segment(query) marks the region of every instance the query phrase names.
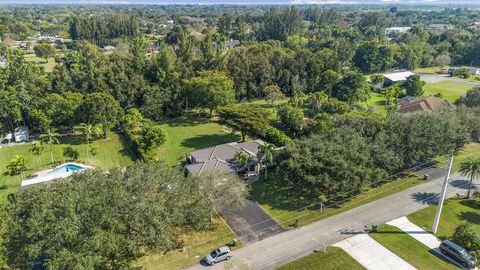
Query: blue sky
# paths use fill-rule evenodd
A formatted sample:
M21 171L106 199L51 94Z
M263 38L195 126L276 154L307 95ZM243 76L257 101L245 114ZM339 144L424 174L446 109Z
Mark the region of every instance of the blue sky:
M250 5L255 4L354 4L371 3L394 4L476 4L480 4L480 0L403 0L0 0L0 3L18 3L16 4L29 3L39 4L46 3L54 3L97 4L117 3L130 4L206 4L204 5L213 4L246 4Z

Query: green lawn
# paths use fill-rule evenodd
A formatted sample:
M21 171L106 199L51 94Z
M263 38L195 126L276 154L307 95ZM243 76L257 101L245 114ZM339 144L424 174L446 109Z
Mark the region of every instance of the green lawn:
M344 251L340 248L334 247L327 247L326 253L320 252L314 253L310 255L304 257L281 267L277 268L277 270L342 270L346 269L351 270L360 270L365 268L357 262Z
M47 72L52 72L56 64L54 58L49 58L47 63L44 58L40 58L35 55L33 51L26 54L25 55L25 60L28 62L33 62L40 66L43 66L46 73Z
M480 235L480 201L478 200L450 199L445 202L442 213L437 234L438 237L443 239L448 238L452 235L456 227L464 223L470 223L475 231ZM411 221L421 227L431 230L437 206L429 206L429 207L408 216Z
M319 220L351 209L412 187L422 182L417 176L411 175L396 179L383 185L365 190L363 193L351 198L344 198L340 197L330 198L325 204L327 207L321 212L318 198L308 194L306 191L299 190L293 191L278 179L274 173L270 173L268 179L256 182L251 186L250 195L253 199L257 200L263 209L268 213L281 225L286 227L290 226L297 220L299 225L305 225Z
M451 81L444 81L439 83L427 84L424 87L424 96L431 96L440 93L443 95L443 98L449 101L454 101L464 94L473 87L471 84L464 83Z
M214 119L197 120L186 117L178 117L162 123L160 125L165 134L165 142L158 150L157 156L160 160L164 160L167 164L176 165L185 160L185 155L190 151L230 142L238 141L242 138L238 135L232 134L230 130L217 123Z
M426 270L433 269L437 270L458 269L456 266L444 259L434 251L409 235L405 233L396 227L388 225L381 225L376 233L371 233L370 236L382 245L406 261L419 270Z
M426 68L418 68L414 70L415 73L428 74L433 75L440 74L440 68L438 67L428 67ZM446 66L443 71L443 72L447 72L449 68L450 67Z
M370 98L367 102L367 107L373 109L373 111L381 115L386 115L385 104L386 101L384 96L378 93L371 93Z
M86 158L86 149L87 145L83 143L80 137L72 135L67 135L59 137L61 143L53 145L54 160L60 162L64 162L63 151L64 147L70 145L77 149L80 153L79 162L83 163L104 169L108 169L116 167L127 166L136 158L131 145L122 139L120 135L111 131L106 140L102 139L96 140L91 144L99 146L99 151L97 155ZM47 169L51 162L50 153L48 145L44 145L44 149L40 157L40 165L37 164L37 159L27 150L32 146L29 143L25 144L0 148L0 202L4 201L8 193L14 192L21 182L20 176L10 176L6 174L6 165L13 159L15 155L23 155L26 160L27 170L25 176L41 170Z
M152 254L141 258L135 263L136 266L140 266L146 269L152 270L171 269L171 270L184 268L198 263L206 255L213 250L230 242L235 238L235 236L220 218L214 218L211 230L199 232L192 232L185 234L184 241L185 250L182 251L178 250L172 251L165 254L161 253Z

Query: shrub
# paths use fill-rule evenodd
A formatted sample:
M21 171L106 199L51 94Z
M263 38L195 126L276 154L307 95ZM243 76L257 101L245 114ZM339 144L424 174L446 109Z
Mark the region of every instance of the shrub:
M452 237L453 242L454 242L460 245L466 249L470 251L475 251L480 250L480 236L473 230L471 225L469 224L462 224L456 228L454 233Z
M74 147L68 146L63 148L63 156L68 159L73 160L77 160L80 154L78 150L73 148Z
M279 147L284 146L290 142L291 142L291 139L285 133L278 129L274 127L270 126L268 126L265 131L264 135L262 137L267 141Z

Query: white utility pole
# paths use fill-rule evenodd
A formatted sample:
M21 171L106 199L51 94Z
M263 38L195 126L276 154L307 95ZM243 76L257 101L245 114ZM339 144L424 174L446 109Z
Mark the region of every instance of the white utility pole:
M440 219L443 206L446 194L446 191L449 183L451 170L453 162L453 155L450 155L449 161L446 174L439 200L436 213L432 230L432 232L434 235L437 231Z

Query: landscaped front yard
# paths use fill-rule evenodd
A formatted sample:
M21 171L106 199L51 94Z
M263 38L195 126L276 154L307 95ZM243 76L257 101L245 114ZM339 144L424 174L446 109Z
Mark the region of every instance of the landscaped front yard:
M93 142L92 145L99 146L98 154L94 156L90 154L87 159L86 152L87 146L80 137L73 135L67 135L59 137L60 144L55 144L52 146L54 159L57 162L64 162L63 152L63 148L67 146L71 146L79 151L80 155L78 162L83 163L104 169L109 169L117 167L122 167L130 165L136 158L133 146L123 139L122 136L114 132L109 132L107 139L100 139ZM45 144L43 146L44 148L40 157L40 166L36 157L28 151L32 143L28 143L13 146L3 146L0 149L0 203L3 202L8 194L16 191L22 180L20 176L8 176L6 167L13 158L17 155L22 155L25 157L27 170L24 174L27 176L32 173L48 168L51 161L49 146Z
M367 189L362 193L351 198L341 197L328 198L324 203L325 207L320 213L320 202L318 198L302 194L308 194L300 190L294 191L287 187L274 173L270 173L268 179L256 182L251 187L250 193L251 197L259 203L261 207L277 221L281 226L288 227L297 221L299 225L305 225L351 209L412 187L423 182L419 177L412 175L405 176L386 183L380 186Z
M342 270L346 269L351 270L361 270L365 268L357 262L350 256L344 251L340 248L336 247L328 247L325 253L321 252L317 252L290 263L281 267L277 268L277 270Z
M405 233L396 227L388 225L383 225L378 228L376 233L371 233L370 236L386 248L394 253L419 270L427 270L431 269L440 270L457 269L459 268L445 259L440 255L411 236Z
M464 223L469 223L476 232L480 235L480 200L449 199L445 201L443 208L438 230L436 236L443 239L451 237L456 227ZM412 214L408 216L409 220L421 227L426 228L426 230L431 230L437 207L438 206L434 205Z

